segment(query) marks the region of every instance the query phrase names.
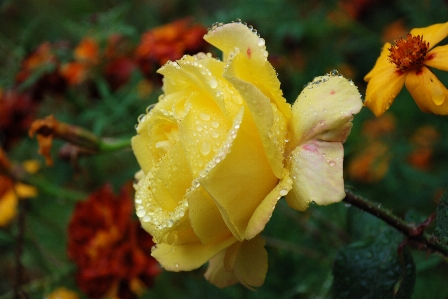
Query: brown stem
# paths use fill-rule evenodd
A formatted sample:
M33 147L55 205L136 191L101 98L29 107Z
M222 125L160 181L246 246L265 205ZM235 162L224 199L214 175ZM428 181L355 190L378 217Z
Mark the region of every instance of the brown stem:
M396 229L406 236L410 240L419 244L422 249L428 249L431 251L441 253L444 257L448 257L448 248L439 243L437 238L424 232L424 229L427 225L426 221L422 224L414 225L416 224L410 224L392 213L391 211L381 208L380 204L374 203L366 200L346 190L346 196L343 201L369 213L382 220Z

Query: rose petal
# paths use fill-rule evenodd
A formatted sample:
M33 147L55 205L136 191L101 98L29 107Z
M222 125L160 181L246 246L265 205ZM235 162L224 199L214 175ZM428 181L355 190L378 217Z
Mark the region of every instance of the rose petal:
M224 77L231 83L244 99L250 111L256 125L264 147L267 156L273 172L278 178L282 178L283 168L283 153L286 137L286 119L278 112L276 116L277 121L274 124L274 111L279 111L276 109L274 110L270 100L255 86L248 82L243 81L235 77L235 66L242 63L242 54L236 54L234 59L230 60L228 67L224 73Z
M342 76L334 75L325 75L314 79L301 93L293 105L292 111L293 115L291 125L291 130L293 139L288 146L293 147L313 139L319 139L327 141L335 141L344 142L350 131L351 126L350 122L353 118L353 115L359 112L362 106L362 102L357 87Z
M432 48L438 43L448 36L448 22L446 23L435 24L427 27L420 28L416 28L411 30L411 35L416 36L418 35L423 36L423 40L430 43L429 44L430 48Z
M291 114L289 105L283 97L280 87L280 82L277 77L275 70L267 59L268 54L264 43L264 39L261 38L245 25L240 23L231 23L216 27L209 31L204 37L206 41L215 46L223 52L225 60L229 59L229 55L237 47L243 55L244 60L236 66L237 70L238 78L254 85L276 104L288 121Z
M220 111L219 107L212 101L208 101L204 98L202 93L195 93L191 95L186 104L189 108L184 118L179 125L179 134L186 154L186 158L194 178L199 177L199 173L204 169L206 165L214 156L221 147L225 139L230 128L231 123L226 118Z
M204 275L206 279L216 286L220 288L224 288L238 283L237 279L233 273L228 271L224 268L224 258L226 254L226 248L209 260L209 264L207 269Z
M168 151L176 136L177 130L177 121L174 117L169 115L167 109L173 105L174 101L173 97L163 97L149 113L139 118L139 123L136 129L138 134L131 139L131 143L134 154L142 170L146 173L152 169L158 162L163 155Z
M152 254L166 270L178 272L179 271L190 271L198 268L222 250L237 241L233 236L223 241L217 243L203 244L199 242L195 243L178 245L172 245L165 243L160 243L153 247Z
M234 270L233 270L236 277L240 283L250 288L253 287L258 287L263 285L266 275L268 267L268 256L264 246L266 241L259 236L258 236L248 241L244 241L240 247L235 261Z
M448 114L448 97L448 91L444 85L439 80L428 68L423 66L418 70L413 70L407 75L405 85L419 107L424 112L431 112L435 114L444 115Z
M425 65L439 69L439 70L448 71L448 45L444 45L446 46L440 46L436 47L429 52L424 63Z
M215 201L227 225L235 237L239 240L243 240L245 235L245 231L251 216L265 197L275 186L278 180L272 172L268 161L264 152L262 144L256 128L247 109L242 108L239 115L235 119L234 123L226 141L217 156L213 159L214 163L200 175L199 180L202 185ZM240 203L244 200L244 204Z
M231 233L223 220L220 212L215 203L208 193L200 186L189 191L186 195L189 205L189 216L191 225L196 234L204 244L209 243L214 243L230 237Z
M343 147L341 142L334 142L311 141L296 148L291 154L290 171L290 175L293 180L293 187L290 193L286 197L288 204L293 208L302 211L306 210L310 202L314 202L320 205L325 205L337 202L343 199L345 195L343 177Z
M265 198L257 208L251 218L248 224L245 234L245 239L250 240L258 234L263 230L266 224L270 219L274 210L276 204L281 197L286 195L292 188L293 182L289 175L289 173L285 168L281 181L277 185Z

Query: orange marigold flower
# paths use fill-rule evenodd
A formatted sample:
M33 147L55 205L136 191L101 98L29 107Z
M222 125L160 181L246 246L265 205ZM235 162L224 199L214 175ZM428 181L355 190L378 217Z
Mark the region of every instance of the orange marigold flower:
M190 24L192 19L186 18L174 22L148 31L142 35L141 41L135 52L137 61L140 67L145 74L150 75L158 67L164 64L169 60L174 61L180 58L185 54L191 54L203 51L205 50L206 44L203 37L207 30L204 26Z
M422 170L429 170L432 165L431 165L434 147L440 136L439 132L431 125L426 125L417 129L411 139L411 143L414 145L414 149L408 157L409 163L415 167Z
M74 61L75 62L70 62L63 65L60 70L62 75L68 83L70 85L77 85L85 81L85 78L86 80L89 69L89 68L86 64Z
M366 183L374 183L382 180L387 173L391 157L389 150L389 146L380 139L394 131L396 124L395 118L392 114L388 113L380 117L366 121L363 125L362 132L365 138L365 147L359 151L354 157L349 160L347 172L349 178L355 181Z
M92 194L86 201L77 203L71 220L68 229L69 242L67 251L70 258L78 265L77 284L90 298L101 298L106 295L122 298L134 298L142 292L142 287L149 287L153 283L153 279L160 271L158 264L150 255L150 250L153 245L151 236L142 230L139 223L131 219L133 205L129 188L124 188L119 196L115 196L110 185L107 185Z
M87 64L96 64L99 60L99 47L97 42L91 38L87 37L82 40L81 41L75 49L74 52L74 56L76 60Z

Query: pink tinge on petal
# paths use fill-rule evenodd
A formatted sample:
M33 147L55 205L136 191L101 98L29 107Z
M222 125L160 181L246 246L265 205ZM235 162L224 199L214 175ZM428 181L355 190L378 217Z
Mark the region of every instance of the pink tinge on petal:
M296 148L291 154L288 166L290 169L290 175L293 181L293 188L286 197L288 204L295 209L305 211L311 201L322 206L340 201L345 196L343 178L343 147L341 142L328 142L316 140L312 140Z

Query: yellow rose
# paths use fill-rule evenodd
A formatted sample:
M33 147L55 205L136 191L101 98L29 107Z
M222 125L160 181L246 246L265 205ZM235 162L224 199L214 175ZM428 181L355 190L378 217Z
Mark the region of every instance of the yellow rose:
M294 116L289 104L284 100L274 68L268 61L264 40L245 25L239 22L214 26L203 38L223 52L224 61L217 60L209 54L200 53L194 56L185 56L176 62L169 62L158 71L164 76L163 93L155 107L139 118L136 135L132 139L133 150L142 170L136 176L136 212L144 228L153 236L156 244L151 253L165 269L172 271L187 271L195 269L210 261L205 277L220 288L239 282L249 287L255 287L263 284L267 270L267 254L264 248L265 242L259 235L269 220L278 200L292 189L286 200L292 207L303 210L312 201L323 204L339 201L344 197L342 175L342 144L351 128L352 114L358 112L362 105L356 88L345 79L335 75L324 77L322 84L312 83L308 99L303 92L294 105ZM337 162L318 156L330 149ZM347 94L351 100L330 103ZM355 108L338 105L355 100ZM331 186L322 188L318 186L321 181ZM303 149L307 157L300 157ZM316 113L309 114L310 106ZM290 172L298 179L292 180ZM293 118L297 125L291 123Z
M138 134L132 139L133 150L142 169L136 187L136 210L143 226L155 239L157 244L152 254L166 269L174 271L191 270L199 267L221 251L238 258L227 265L238 281L249 286L262 285L267 268L267 255L264 249L264 241L256 237L263 229L270 217L279 198L290 190L292 182L283 166L283 155L287 137L287 128L291 114L290 106L283 97L275 70L268 61L264 41L246 26L239 22L213 28L204 38L223 52L225 60L221 61L202 53L192 56L185 56L176 62L169 62L158 71L164 76L163 94L153 109L140 118L137 130ZM254 271L248 271L240 261L251 261L254 257L253 249L265 258L255 262ZM214 281L218 286L225 284Z

